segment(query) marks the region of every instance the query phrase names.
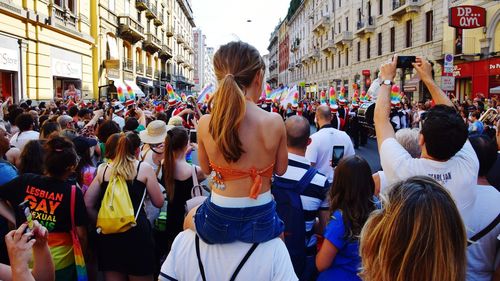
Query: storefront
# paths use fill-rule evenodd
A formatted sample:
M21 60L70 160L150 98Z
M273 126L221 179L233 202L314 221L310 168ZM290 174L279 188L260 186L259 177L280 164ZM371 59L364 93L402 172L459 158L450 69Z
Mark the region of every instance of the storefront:
M461 100L468 98L474 99L477 96L491 97L491 95L497 94L495 89L500 86L500 58L496 57L479 61L469 62L454 65L455 87L455 95Z
M142 93L142 95L148 96L147 95L150 93L155 93L155 88L154 81L151 79L144 77L137 76L135 82L138 87Z
M51 49L51 66L53 81L54 98L60 98L67 99L71 98L77 101L82 99L82 60L81 55L73 52L53 47Z
M20 84L19 77L20 64L19 45L16 39L0 35L0 40L2 43L0 49L0 96L4 99L11 97L15 101L19 101L19 94Z

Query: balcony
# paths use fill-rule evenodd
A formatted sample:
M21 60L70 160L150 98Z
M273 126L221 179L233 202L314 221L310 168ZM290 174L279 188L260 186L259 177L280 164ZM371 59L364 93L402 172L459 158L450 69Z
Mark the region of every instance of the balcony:
M185 41L182 45L185 51L186 49L186 51L189 50L189 44L186 42Z
M301 68L302 66L302 62L299 60L297 60L295 64L296 69L297 68Z
M52 9L55 24L63 27L73 29L71 30L76 30L77 28L78 20L77 16L67 9L63 9L53 4L49 4L49 8Z
M293 72L293 71L295 67L295 63L294 62L290 62L288 66L288 70Z
M373 17L369 17L363 20L358 22L357 23L357 28L355 34L359 34L360 35L364 34L373 33L375 29L374 19Z
M165 71L161 71L160 78L161 81L164 82L170 82L172 78L172 75L171 74L167 74Z
M176 39L178 44L181 44L185 42L185 38L184 38L183 34L179 33L176 34Z
M143 73L144 69L144 64L137 63L136 66L136 73L139 74L143 74L144 72Z
M133 70L133 60L131 59L124 59L122 62L122 67L124 71L127 71L132 72Z
M118 33L121 38L128 41L133 44L143 39L144 39L144 29L142 25L137 22L129 16L118 16L118 21L119 25L118 29Z
M331 40L326 40L322 46L321 51L327 55L333 52L335 48L335 43L333 39L329 39Z
M335 45L343 45L348 43L352 41L353 39L353 33L349 31L342 31L342 32L335 35L334 37L334 41Z
M135 3L136 9L140 11L143 11L148 9L148 0L136 0Z
M398 19L402 17L404 15L408 13L417 13L420 11L420 7L422 4L422 0L393 0L392 5L392 10L389 14L389 16L393 19Z
M190 45L188 50L189 54L194 54L194 50Z
M157 17L157 8L155 4L150 2L149 4L148 2L148 8L145 12L145 15L147 19L151 20Z
M166 29L166 33L167 37L170 37L174 36L174 30L173 26L167 26Z
M164 17L163 18L163 13L159 12L157 15L157 17L155 17L153 22L155 26L159 26L163 25L163 21Z
M146 33L146 37L143 43L143 49L152 54L160 50L161 48L161 41L154 35L150 33Z
M270 63L269 66L269 71L272 71L278 67L278 65L276 61L274 61Z
M309 54L309 60L315 60L319 59L320 53L319 55L319 51L318 49L314 49L310 51Z
M177 63L179 64L184 63L184 59L182 55L177 55L176 58Z
M158 70L156 70L154 74L154 79L156 80L160 80L160 71Z
M151 66L147 66L149 67L146 67L146 76L151 77L153 77L153 68Z
M167 60L171 58L172 58L172 49L168 46L164 44L161 47L161 48L158 55L161 59Z
M328 16L322 16L316 23L314 26L313 31L316 35L321 35L329 26L330 21L330 17Z
M307 64L309 61L309 55L303 55L301 58L301 62L306 65L307 65Z

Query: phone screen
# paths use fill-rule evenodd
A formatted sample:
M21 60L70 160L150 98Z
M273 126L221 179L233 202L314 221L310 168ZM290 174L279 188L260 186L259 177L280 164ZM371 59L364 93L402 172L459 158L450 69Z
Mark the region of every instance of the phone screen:
M191 143L197 143L197 131L195 130L190 130L190 133L189 138Z
M22 224L26 222L28 223L28 227L25 232L26 232L33 229L33 220L31 212L29 205L29 201L27 200L18 205L19 211L19 215L18 219L19 224L18 227Z
M342 158L344 154L344 146L333 146L332 157L332 167L336 167Z
M398 56L397 61L397 68L413 68L412 62L413 64L416 60L416 57L414 56Z

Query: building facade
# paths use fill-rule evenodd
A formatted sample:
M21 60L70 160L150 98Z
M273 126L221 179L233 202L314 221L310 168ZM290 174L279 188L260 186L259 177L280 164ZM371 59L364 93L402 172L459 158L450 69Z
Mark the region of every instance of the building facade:
M278 80L279 70L278 66L279 62L279 51L278 36L279 28L279 24L275 29L273 33L271 34L270 43L268 47L269 55L269 62L268 66L269 78L267 81L270 85L272 88L276 88L278 85Z
M211 84L215 86L217 85L217 81L214 70L213 64L214 52L214 48L212 47L206 47L205 54L205 62L204 64L205 68L204 75L204 79L205 85Z
M205 41L206 37L202 33L201 29L195 29L193 32L194 54L194 83L195 85L194 90L198 92L201 91L205 84L204 80L205 62L205 52L206 48Z
M288 80L289 58L290 47L289 46L289 38L288 31L287 20L284 20L279 27L278 34L278 57L279 55L278 62L279 66L278 67L278 86L283 85L287 85Z
M26 1L8 1L0 0L0 58L0 95L5 98L10 97L17 102L24 99L50 100L56 97L73 96L80 98L91 99L94 95L92 68L92 51L94 42L91 29L91 5L97 2L92 0L48 0Z
M314 95L333 86L338 91L343 86L351 97L355 90L366 90L377 76L379 66L397 54L422 56L434 62L435 81L440 85L443 58L448 52L457 55L454 45L457 40L456 31L448 26L448 10L450 6L476 4L487 9L487 24L485 29L466 30L462 31L463 47L463 55L455 58L455 64L470 61L484 61L474 66L464 66L465 74L457 77L457 90L463 97L467 93L483 93L500 86L496 69L499 47L499 5L493 1L477 1L455 0L450 2L442 0L350 0L303 0L293 13L289 15L286 21L287 27L285 36L283 23L279 30L279 82L290 86L298 85L302 92ZM400 85L401 91L415 100L427 97L428 93L420 80L410 70L399 70L395 82ZM484 69L478 77L480 83L472 83L473 69ZM285 63L282 59L287 59L288 76L282 71ZM284 43L289 41L288 57L285 53ZM472 90L472 84L477 84L476 88ZM270 47L273 41L271 36Z
M190 0L173 0L172 10L173 14L173 28L175 32L173 51L175 62L173 72L173 78L175 86L178 91L191 92L194 85L194 72L195 64L194 59L193 36L193 29L195 26Z

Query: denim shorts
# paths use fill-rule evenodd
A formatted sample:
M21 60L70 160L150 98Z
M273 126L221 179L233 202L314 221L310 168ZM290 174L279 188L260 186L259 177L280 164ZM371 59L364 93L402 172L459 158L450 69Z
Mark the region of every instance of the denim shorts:
M262 243L273 239L279 236L284 230L284 223L278 216L276 212L276 204L274 200L270 202L260 206L241 208L228 208L215 205L209 198L198 208L194 217L195 219L196 230L200 238L205 242L209 244L222 244L237 241L248 243Z

